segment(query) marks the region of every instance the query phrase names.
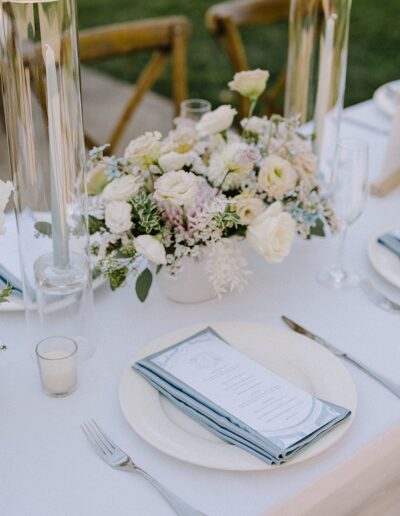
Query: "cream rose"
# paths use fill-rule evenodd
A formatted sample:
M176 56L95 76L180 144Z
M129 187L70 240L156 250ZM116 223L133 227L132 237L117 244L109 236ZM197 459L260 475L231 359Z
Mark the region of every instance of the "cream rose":
M216 186L221 186L223 181L224 190L237 186L241 179L236 176L249 174L260 157L259 151L250 147L244 143L234 142L226 145L221 152L216 152L211 156L208 173L209 180Z
M272 155L267 157L261 167L258 178L258 184L261 189L266 192L269 196L279 200L287 193L291 191L295 188L297 181L297 175L290 162L276 155Z
M172 206L185 207L193 204L195 201L199 185L197 176L193 173L180 170L181 171L172 171L165 174L158 178L155 184L154 198L158 201L165 201Z
M112 233L119 234L129 230L132 226L131 213L131 205L126 202L117 201L113 201L108 203L105 209L105 221L106 225Z
M197 129L202 136L205 136L222 132L230 128L233 122L234 116L236 115L237 111L229 105L223 105L212 111L203 115L197 125Z
M96 196L100 194L108 183L109 181L106 172L108 168L107 164L103 163L98 163L95 167L88 171L87 178L87 183L88 195Z
M160 132L157 131L153 132L147 132L143 135L138 137L130 142L123 156L133 163L141 167L147 168L158 160L161 146L160 141L162 136Z
M236 212L239 215L241 223L245 225L249 225L257 216L264 212L266 208L264 203L261 199L245 195L240 195L233 199L233 205Z
M161 242L155 237L150 235L141 235L134 239L134 244L136 252L157 265L162 265L166 263L166 254L165 249Z
M241 124L243 130L255 134L261 134L267 131L269 123L265 118L261 118L256 116L251 117L242 119Z
M159 164L163 171L166 172L181 170L185 165L189 165L191 162L191 155L187 153L180 153L172 151L167 153L163 155L159 158Z
M289 213L282 211L282 206L280 202L275 202L265 211L259 215L252 221L247 230L247 240L250 245L264 257L268 262L279 263L289 254L295 231L295 222Z
M142 180L138 176L132 175L124 175L114 179L104 188L103 193L104 199L108 201L127 201L138 193L143 184Z
M244 71L236 73L232 81L228 83L229 88L252 100L256 100L263 92L265 90L267 81L269 77L269 72L265 70L257 69L249 71Z

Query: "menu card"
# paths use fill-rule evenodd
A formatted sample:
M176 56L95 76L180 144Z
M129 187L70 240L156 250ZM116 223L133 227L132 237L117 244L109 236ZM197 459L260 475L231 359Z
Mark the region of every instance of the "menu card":
M232 347L210 327L187 339L135 363L133 367L156 388L188 414L222 438L247 450L270 464L279 464L287 460L339 423L351 415L350 410L319 399L298 388Z

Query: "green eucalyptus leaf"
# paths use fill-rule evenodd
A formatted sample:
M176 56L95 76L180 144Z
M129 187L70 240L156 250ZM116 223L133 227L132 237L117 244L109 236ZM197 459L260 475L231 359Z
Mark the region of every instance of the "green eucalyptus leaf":
M128 269L125 267L120 268L116 269L109 273L109 279L110 287L113 291L122 286L126 279L128 274Z
M44 221L39 221L34 224L34 227L37 232L50 238L52 237L52 227L51 223Z
M88 218L89 228L89 233L90 235L94 234L104 227L105 227L105 223L104 220L97 219L97 218L91 215L90 214Z
M318 218L314 226L311 227L310 231L310 235L322 237L326 236L325 235L324 225L322 220Z
M135 287L136 293L140 301L143 302L145 301L148 295L152 282L152 272L147 268L141 272L137 278Z
M11 294L12 292L12 288L11 286L7 286L2 290L0 292L0 304L8 302L8 298Z

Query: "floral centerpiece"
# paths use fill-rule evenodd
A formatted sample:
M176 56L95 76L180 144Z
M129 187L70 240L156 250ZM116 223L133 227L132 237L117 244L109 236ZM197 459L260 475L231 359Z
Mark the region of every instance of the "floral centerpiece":
M103 154L107 146L95 148L90 152L88 180L89 206L89 221L93 253L97 258L99 271L108 278L112 289L122 286L131 273L137 275L136 292L142 301L146 298L152 279L152 271L137 258L142 256L154 265L153 272L162 269L172 277L179 277L186 259L204 260L207 278L217 296L245 286L249 272L237 241L244 240L269 262L280 262L289 254L295 232L304 238L325 234L325 226L335 227L334 215L328 203L320 197L317 176L317 161L308 144L298 133L298 119L274 115L268 118L253 116L256 101L264 90L269 75L267 71L255 70L237 73L229 87L250 99L250 117L240 120L240 133L232 128L237 110L226 104L204 115L198 123L182 118L175 119L175 126L164 139L159 132L149 132L131 141L122 157L108 157Z
M5 225L5 209L9 199L11 193L13 188L10 181L5 182L5 181L0 180L0 235L4 234L6 230ZM8 298L12 290L10 286L8 286L0 290L0 304L8 301Z

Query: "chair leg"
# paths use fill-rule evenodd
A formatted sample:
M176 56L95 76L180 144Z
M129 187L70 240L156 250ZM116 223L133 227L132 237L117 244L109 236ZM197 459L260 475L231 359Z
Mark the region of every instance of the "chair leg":
M169 56L169 51L159 51L154 53L137 81L135 89L109 139L110 147L109 151L113 152L121 137L133 113L146 93L161 74Z
M179 25L176 25L173 30L172 70L173 88L173 93L175 108L175 113L178 117L180 110L180 105L183 100L187 99L188 95L187 76L186 53L186 44L187 36L183 27Z

